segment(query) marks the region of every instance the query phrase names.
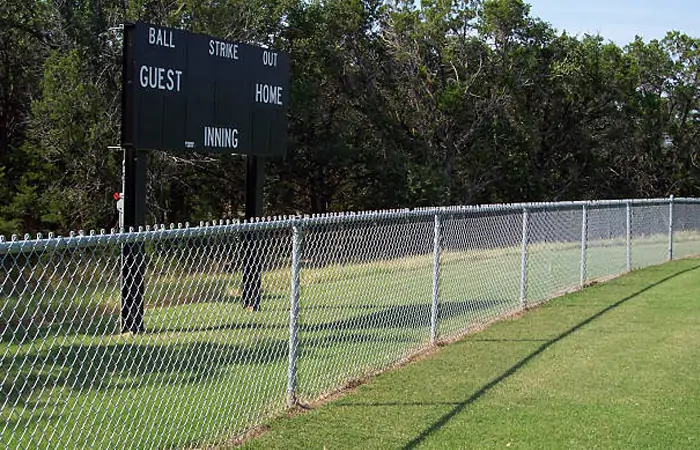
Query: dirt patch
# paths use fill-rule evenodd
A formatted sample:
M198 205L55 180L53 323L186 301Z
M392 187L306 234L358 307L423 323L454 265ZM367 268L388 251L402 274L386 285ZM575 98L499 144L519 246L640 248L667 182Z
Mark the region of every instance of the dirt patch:
M232 446L236 447L241 445L249 439L253 439L260 436L268 431L269 427L266 425L262 425L257 427L256 427L241 435L237 436L233 438L229 441L222 445L226 447L218 446L213 448L228 448ZM207 448L212 448L210 447L204 447Z

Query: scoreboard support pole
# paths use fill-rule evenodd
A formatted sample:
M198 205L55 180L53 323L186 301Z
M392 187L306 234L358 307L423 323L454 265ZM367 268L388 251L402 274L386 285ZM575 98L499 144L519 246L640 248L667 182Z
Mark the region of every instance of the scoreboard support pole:
M121 324L122 332L140 333L144 331L143 319L144 311L144 296L145 250L143 241L123 243L122 254L121 315ZM124 150L124 184L123 188L124 202L124 230L131 228L137 230L139 226L145 225L146 201L146 167L147 153L128 146Z
M260 309L261 295L261 277L263 258L263 250L260 246L259 232L252 231L245 234L245 238L243 269L243 282L242 290L243 304L247 309L256 311ZM263 215L263 187L265 174L264 169L264 158L247 154L246 159L247 166L246 173L246 199L245 218L249 220Z
M125 23L123 45L121 141L123 150L123 184L122 188L123 202L123 226L125 230L145 225L146 207L146 178L147 152L134 147L133 108L133 61L132 54L134 42L134 25ZM144 298L145 249L143 242L127 242L122 245L121 264L121 329L122 333L143 333Z

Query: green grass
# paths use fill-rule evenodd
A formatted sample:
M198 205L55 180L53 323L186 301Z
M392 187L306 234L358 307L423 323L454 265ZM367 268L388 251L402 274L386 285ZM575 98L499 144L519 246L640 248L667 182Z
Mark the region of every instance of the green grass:
M700 423L700 301L700 260L684 260L646 269L552 301L520 318L501 322L446 347L419 362L376 376L372 381L337 400L291 418L280 418L270 423L267 432L242 446L247 449L296 448L312 449L379 448L697 448L700 444L697 428Z
M284 410L287 368L290 268L272 268L263 275L264 298L262 312L250 313L241 308L239 297L240 273L225 271L200 261L198 273L176 261L155 260L147 278L145 321L147 332L136 336L118 334L118 257L98 258L97 253L69 260L61 256L43 272L33 272L23 295L0 298L0 405L0 444L12 448L111 448L123 446L125 435L139 448L200 446L225 440ZM402 259L304 269L301 276L297 394L302 401L310 401L351 380L382 370L428 346L432 281L432 254ZM440 311L440 337L448 338L486 324L498 316L519 309L520 248L444 251L441 258ZM528 262L528 302L537 303L578 284L581 248L574 244L531 244ZM588 265L592 277L623 272L625 247L618 240L591 243ZM666 255L665 237L636 239L633 254L635 266L662 262ZM696 235L679 236L678 254L692 253L700 241Z

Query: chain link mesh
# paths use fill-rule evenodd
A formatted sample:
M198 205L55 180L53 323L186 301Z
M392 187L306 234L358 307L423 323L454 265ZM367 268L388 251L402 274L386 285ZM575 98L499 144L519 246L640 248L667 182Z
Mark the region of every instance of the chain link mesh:
M588 209L586 265L586 281L593 279L601 279L624 272L627 265L627 244L626 240L627 230L627 209L625 204L613 206L595 206Z
M554 296L559 295L578 285L580 279L582 212L582 208L546 208L541 210L536 210L531 213L528 240L527 301L531 304L536 304Z
M357 379L397 364L440 339L449 339L590 281L626 272L628 254L631 268L664 262L669 256L669 236L676 258L700 254L700 201L678 198L671 207L668 200L629 201L624 202L500 205L268 220L247 224L161 228L142 232L0 241L0 381L0 447L11 448L203 448L232 439L287 408L293 401L310 402ZM668 221L673 211L673 233Z
M698 205L689 203L674 203L673 220L673 238L674 256L679 258L700 255L700 214L698 214Z
M636 205L632 207L631 216L631 236L632 244L631 260L632 268L639 268L662 263L667 260L668 256L669 204L660 204Z
M431 294L433 218L409 218L403 219L381 219L349 224L341 223L313 226L304 231L304 270L301 274L299 376L299 398L309 400L338 387L349 380L363 377L394 364L428 344L429 318ZM328 252L329 243L333 250Z
M482 326L493 320L518 308L520 303L519 292L521 261L520 247L522 224L522 211L489 211L459 215L449 216L444 220L442 250L440 262L439 325L439 335L449 338Z
M28 241L26 252L4 255L2 262L7 274L3 283L2 324L3 441L8 448L147 448L180 447L218 441L259 423L262 418L285 407L287 332L290 279L289 268L289 229L274 229L253 237L241 232L217 232L213 227L192 235L187 229L166 239L156 233L141 233L136 237L146 256L135 261L143 266L144 333L120 333L120 308L122 245L106 238L86 248L75 248L67 242L65 249L38 253ZM258 256L253 264L261 274L261 311L250 311L242 306L243 265L247 251Z

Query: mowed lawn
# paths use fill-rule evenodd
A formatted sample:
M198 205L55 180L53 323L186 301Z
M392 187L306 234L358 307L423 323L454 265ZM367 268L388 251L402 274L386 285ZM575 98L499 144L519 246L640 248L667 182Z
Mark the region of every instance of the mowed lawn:
M0 299L0 311L28 319L5 329L0 347L0 448L121 448L127 435L134 448L200 448L227 441L286 409L289 328L289 267L281 267L263 274L264 297L261 312L251 314L241 307L235 288L240 284L240 275L212 270L194 273L151 273L146 292L145 333L135 336L118 334L118 276L54 290L49 299L41 288L24 297ZM433 258L431 254L390 260L301 269L296 394L303 402L311 401L350 382L389 367L430 345L430 304L432 296ZM442 252L440 267L439 337L446 340L520 309L520 247ZM527 302L535 304L578 285L581 250L577 243L545 243L529 245ZM588 272L592 278L624 272L625 241L591 241L588 251ZM632 262L634 266L662 262L668 253L665 235L633 240ZM679 235L677 256L700 253L697 235ZM103 273L113 262L93 257L94 265L86 266L73 262L75 273ZM490 360L477 352L467 356L482 365ZM402 407L389 410L402 415ZM491 346L486 352L503 350Z
M246 442L243 449L300 448L309 449L378 448L700 448L700 259L687 259L645 269L554 300L518 318L502 321L396 371L386 372L336 400L309 411L271 421L262 435Z

